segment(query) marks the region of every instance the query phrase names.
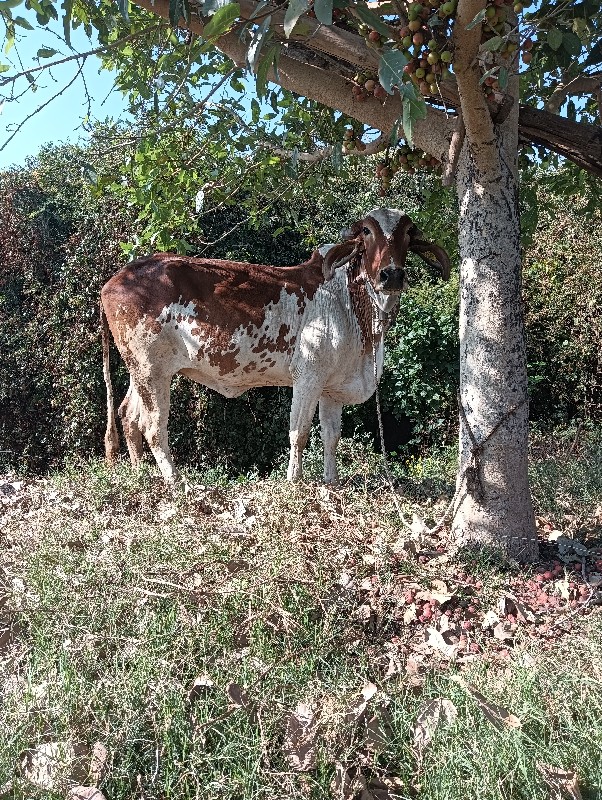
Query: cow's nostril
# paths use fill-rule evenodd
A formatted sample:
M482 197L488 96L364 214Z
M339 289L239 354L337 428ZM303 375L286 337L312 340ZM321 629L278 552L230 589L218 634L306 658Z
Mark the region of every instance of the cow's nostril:
M381 270L380 273L380 278L383 283L387 281L390 277L390 272L387 270Z

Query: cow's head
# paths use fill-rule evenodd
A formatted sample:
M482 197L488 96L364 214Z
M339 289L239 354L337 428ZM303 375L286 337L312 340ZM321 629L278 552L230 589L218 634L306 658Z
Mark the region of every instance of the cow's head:
M337 268L357 259L360 266L360 275L372 286L377 304L384 311L391 310L399 294L408 288L405 270L406 257L409 250L419 255L429 266L437 268L446 280L449 276L449 259L442 248L427 241L422 233L407 215L397 209L374 209L342 234L343 242L329 249L324 256L323 268L325 280L330 280Z

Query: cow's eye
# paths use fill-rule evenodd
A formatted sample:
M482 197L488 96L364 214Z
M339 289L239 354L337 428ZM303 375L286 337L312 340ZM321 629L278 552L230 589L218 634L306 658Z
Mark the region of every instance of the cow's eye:
M370 235L371 233L370 229L366 228L368 227L363 227L362 232L365 235Z

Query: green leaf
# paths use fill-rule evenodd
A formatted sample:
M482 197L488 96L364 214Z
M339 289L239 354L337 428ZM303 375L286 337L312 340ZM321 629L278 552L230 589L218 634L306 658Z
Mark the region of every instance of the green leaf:
M13 23L27 30L34 30L34 28L24 17L18 16L13 19Z
M37 52L37 58L50 58L56 55L58 52L57 50L50 48L40 48Z
M471 30L484 20L486 15L486 7L477 13L477 14L467 26L466 25L466 30Z
M563 40L563 35L562 31L555 27L553 27L548 30L547 38L547 42L551 48L555 51L559 49L562 44Z
M402 85L403 79L403 69L408 62L407 58L400 50L385 49L381 56L378 69L378 74L379 80L382 85L389 94L393 94L393 87Z
M0 11L12 9L18 7L24 0L0 0Z
M405 84L403 88L402 115L402 126L405 138L409 145L413 147L413 130L414 122L418 119L424 119L427 113L426 104L423 98L418 96L413 84Z
M360 2L359 4L353 7L354 13L360 20L382 35L390 38L391 32L380 16L373 12Z
M263 20L256 30L253 31L251 41L248 48L246 58L248 67L251 72L255 71L263 44L268 36L271 22L271 15Z
M333 0L314 0L313 9L319 22L328 26L332 25L333 17L332 13L333 11Z
M280 50L280 45L272 45L267 52L264 57L260 62L257 70L256 81L256 88L257 94L261 97L265 95L267 83L267 75L273 64L277 73L277 61Z
M573 56L579 56L581 52L582 46L581 40L576 34L569 31L563 31L562 42L563 49Z
M331 160L333 167L334 171L338 174L342 166L342 144L339 140L334 144L331 156Z
M308 0L290 0L285 14L284 23L284 31L286 38L289 38L300 17L308 10L309 6Z
M478 84L482 85L488 77L493 77L491 76L497 75L499 68L498 66L494 66L486 71L481 77Z
M11 68L11 66L6 64L1 64L0 62L0 74L4 73L10 70Z
M7 32L6 39L6 43L4 49L4 54L8 54L14 45L15 42L14 29L11 25L11 28Z
M260 106L258 102L255 98L252 98L250 106L251 106L252 120L253 124L257 124L259 122L260 114Z
M495 51L499 50L502 44L503 40L502 36L495 36L481 44L481 50L488 51Z
M203 33L203 38L209 40L214 40L218 38L229 30L240 15L240 6L238 2L234 2L226 5L218 9L204 28Z

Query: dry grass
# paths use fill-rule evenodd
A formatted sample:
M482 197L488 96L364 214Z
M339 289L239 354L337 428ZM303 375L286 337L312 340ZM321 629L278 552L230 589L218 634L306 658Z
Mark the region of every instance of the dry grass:
M99 464L81 465L51 479L27 482L3 500L0 582L0 797L59 799L73 782L97 783L109 800L176 798L222 799L359 797L440 799L552 797L536 762L576 771L584 798L596 798L602 790L602 625L595 607L545 631L537 625L519 624L511 642L502 642L480 626L482 615L525 575L480 553L440 554L419 561L399 547L400 529L389 491L373 474L374 463L348 463L348 474L356 476L338 492L313 484L292 487L277 479L227 482L220 476L189 475L190 493L172 497L148 468L136 474L125 467L109 473ZM474 619L451 659L424 640L428 623L404 623L407 587L428 588L442 578L451 589L461 619ZM405 486L425 515L438 513L427 493L445 484L447 472L424 460L405 473ZM439 697L453 701L458 715L450 725L440 723L422 754L413 747L415 722L427 702ZM303 773L292 768L291 716L301 702L317 717L307 741L312 769ZM523 723L519 728L490 723L476 697L453 679L457 675L495 704L510 710ZM97 741L106 746L108 757L90 777L90 750ZM34 775L32 763L51 752L45 782ZM370 682L378 689L361 709L362 691ZM543 482L539 512L543 514L550 481ZM593 505L597 491L593 483L588 495Z

